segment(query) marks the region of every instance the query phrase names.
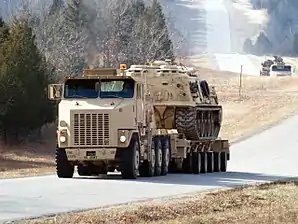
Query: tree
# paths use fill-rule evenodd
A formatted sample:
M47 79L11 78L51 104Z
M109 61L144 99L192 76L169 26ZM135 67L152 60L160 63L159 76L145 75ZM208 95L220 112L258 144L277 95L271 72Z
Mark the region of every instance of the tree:
M9 38L4 43L1 52L1 66L0 82L1 86L0 91L1 95L0 102L4 103L1 109L0 118L2 122L0 127L3 132L6 133L6 137L13 134L17 139L21 133L27 133L40 127L46 122L53 119L53 105L46 100L47 96L45 90L50 79L50 75L48 71L47 64L44 58L40 53L35 44L35 38L32 34L32 29L28 25L28 21L14 21Z
M9 28L8 26L0 16L0 48L1 46L6 39L8 38L9 34Z
M53 2L50 7L49 12L49 14L50 16L57 15L57 12L60 12L64 7L64 1L62 0L53 0Z

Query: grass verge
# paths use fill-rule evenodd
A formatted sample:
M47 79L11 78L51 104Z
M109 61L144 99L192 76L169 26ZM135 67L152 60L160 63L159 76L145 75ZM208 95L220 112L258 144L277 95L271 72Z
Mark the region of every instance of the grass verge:
M144 203L139 203L128 205L122 205L117 207L87 211L88 212L72 213L64 214L49 218L30 220L24 222L28 224L48 223L47 224L74 223L78 224L107 223L115 223L120 224L135 223L146 224L144 223L165 224L210 224L235 224L242 223L246 224L261 223L283 223L292 224L297 223L298 215L298 191L297 182L293 181L287 182L279 182L271 184L262 184L262 185L208 193L204 193L188 196L184 198L160 201L154 200Z

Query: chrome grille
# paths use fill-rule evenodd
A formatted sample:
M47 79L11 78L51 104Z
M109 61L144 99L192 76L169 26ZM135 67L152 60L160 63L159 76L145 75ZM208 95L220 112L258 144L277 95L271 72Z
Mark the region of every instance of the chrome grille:
M110 124L110 119L109 114L87 113L74 113L73 118L73 138L74 146L106 146L110 144L110 130L109 132Z

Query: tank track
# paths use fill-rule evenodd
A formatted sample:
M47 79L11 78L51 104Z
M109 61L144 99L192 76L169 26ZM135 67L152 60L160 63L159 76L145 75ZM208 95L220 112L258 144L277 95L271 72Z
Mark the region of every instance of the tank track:
M219 105L215 106L208 105L204 106L205 105L199 105L201 106L194 107L180 108L176 108L175 117L175 125L177 130L179 134L184 134L186 139L195 141L200 140L214 140L218 138L221 126L222 118L222 106Z

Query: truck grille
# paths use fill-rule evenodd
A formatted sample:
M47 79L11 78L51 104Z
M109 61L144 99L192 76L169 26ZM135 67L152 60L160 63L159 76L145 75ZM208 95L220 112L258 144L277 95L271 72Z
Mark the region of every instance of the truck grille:
M110 124L110 118L109 114L86 113L75 113L73 118L73 136L74 146L106 146L110 144L110 130L109 132Z

